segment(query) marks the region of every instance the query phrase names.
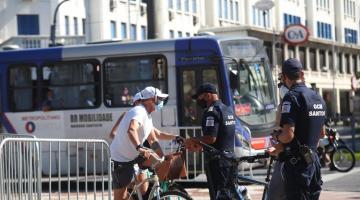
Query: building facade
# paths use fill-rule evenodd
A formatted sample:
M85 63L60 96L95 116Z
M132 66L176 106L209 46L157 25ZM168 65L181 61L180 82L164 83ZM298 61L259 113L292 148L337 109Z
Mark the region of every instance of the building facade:
M359 41L360 23L360 1L352 0L261 0L264 1L272 1L275 5L267 10L260 9L256 4L259 0L152 0L162 4L152 15L160 15L161 31L158 38L173 38L195 36L198 32L209 31L225 35L242 34L257 37L263 40L268 52L275 78L280 70L280 65L286 58L295 57L302 62L305 68L306 82L313 85L323 97L327 104L329 114L333 116L337 114L345 116L350 115L353 111L352 99L357 88L355 74L360 71ZM65 44L73 44L111 40L147 40L148 25L147 0L68 0L61 5L56 16L57 21L56 28L57 42ZM48 45L50 30L50 26L53 22L53 16L56 8L63 0L0 0L0 46L15 44L25 48L36 47L44 47ZM291 45L284 42L282 35L284 28L291 24L301 24L307 27L310 33L310 37L307 43L299 45Z

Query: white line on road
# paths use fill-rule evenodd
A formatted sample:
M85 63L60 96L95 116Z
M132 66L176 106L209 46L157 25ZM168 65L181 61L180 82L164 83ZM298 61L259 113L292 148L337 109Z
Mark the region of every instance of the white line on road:
M345 176L353 174L360 172L360 168L358 167L355 168L350 171L351 172L343 173L339 172L330 174L323 175L322 178L323 182L328 182L342 177Z

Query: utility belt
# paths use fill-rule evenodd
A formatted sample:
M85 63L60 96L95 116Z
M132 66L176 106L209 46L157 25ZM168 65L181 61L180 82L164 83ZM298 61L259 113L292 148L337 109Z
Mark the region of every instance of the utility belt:
M294 150L289 147L285 147L285 148L284 152L281 153L279 157L279 161L286 162L288 162L293 165L301 164L301 163L306 165L306 166L310 165L314 162L315 158L315 155L314 150L313 150L309 147L306 145L299 145L297 151Z

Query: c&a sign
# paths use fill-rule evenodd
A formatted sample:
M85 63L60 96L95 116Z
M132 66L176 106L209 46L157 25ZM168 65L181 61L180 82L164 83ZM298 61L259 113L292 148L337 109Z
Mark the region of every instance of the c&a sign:
M285 41L290 44L293 45L301 44L307 42L309 37L309 33L308 29L304 26L300 24L294 24L290 25L285 28L283 36Z

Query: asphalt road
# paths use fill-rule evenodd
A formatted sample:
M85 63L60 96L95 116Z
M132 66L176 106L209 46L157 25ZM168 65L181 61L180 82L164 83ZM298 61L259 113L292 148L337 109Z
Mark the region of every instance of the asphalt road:
M320 197L320 200L325 200L329 199L334 200L353 200L360 199L360 165L358 164L354 169L347 173L342 173L334 171L329 171L329 169L325 168L322 169L322 175L324 183L323 186L323 190ZM195 200L210 200L209 195L207 189L187 189L187 190L193 198ZM260 200L262 196L263 188L262 186L250 185L252 186L247 186L253 200ZM266 171L265 169L255 169L254 172L254 178L260 180L264 180Z

